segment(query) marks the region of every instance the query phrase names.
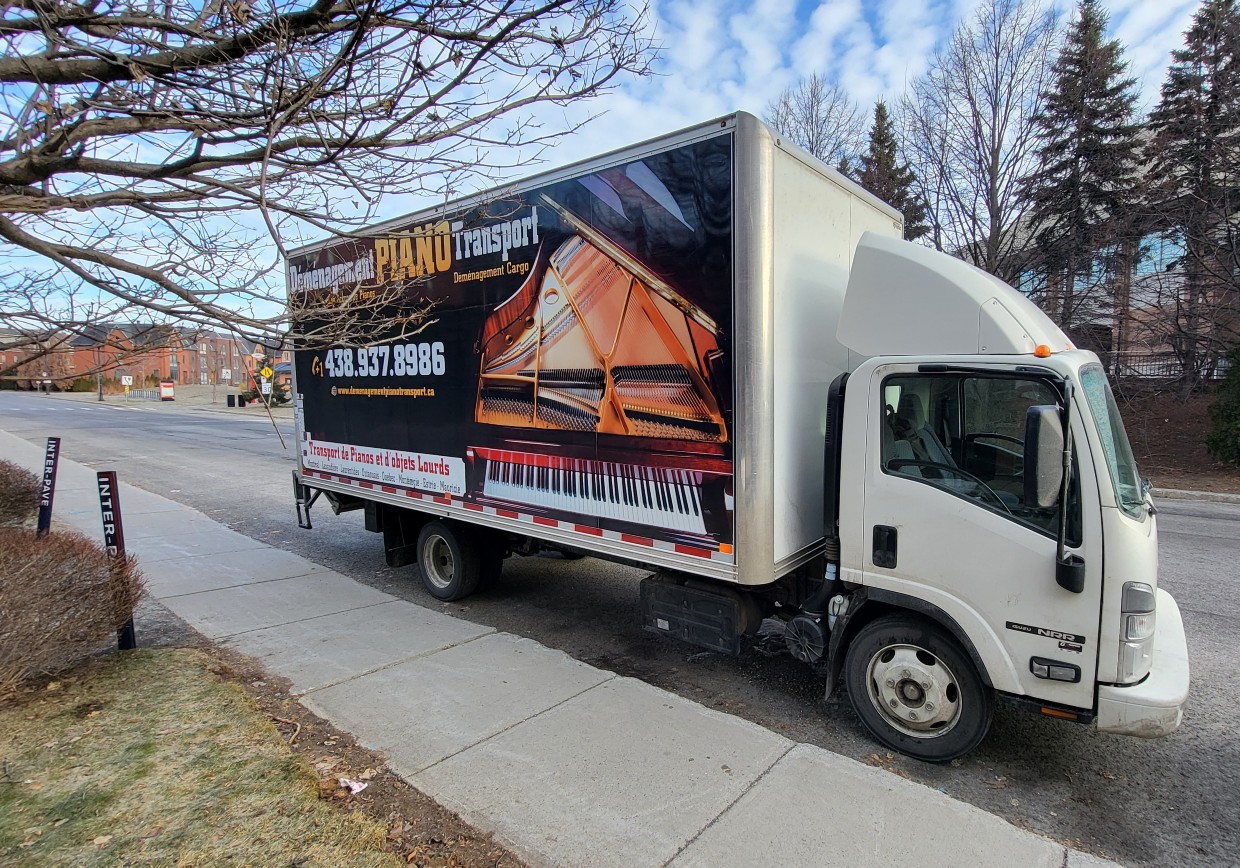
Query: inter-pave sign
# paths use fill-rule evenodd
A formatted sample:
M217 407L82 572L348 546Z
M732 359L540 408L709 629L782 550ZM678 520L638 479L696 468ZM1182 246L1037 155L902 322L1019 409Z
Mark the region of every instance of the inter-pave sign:
M50 532L55 483L60 447L60 437L48 437L43 468L43 477L40 492L40 502L37 523L37 536L43 536Z
M105 550L111 557L122 559L126 557L118 487L115 471L99 471L97 475L97 484L100 502L104 543ZM118 646L119 650L131 650L137 647L132 614L127 622L117 629Z

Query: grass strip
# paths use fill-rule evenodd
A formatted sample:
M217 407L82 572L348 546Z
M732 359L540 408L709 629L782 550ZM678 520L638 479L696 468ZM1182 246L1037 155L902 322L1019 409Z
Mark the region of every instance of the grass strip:
M277 730L237 685L220 682L203 653L192 649L149 649L98 659L29 698L0 709L0 864L57 865L395 865L400 861L384 849L385 829L361 814L342 812L320 800L315 770L293 753Z

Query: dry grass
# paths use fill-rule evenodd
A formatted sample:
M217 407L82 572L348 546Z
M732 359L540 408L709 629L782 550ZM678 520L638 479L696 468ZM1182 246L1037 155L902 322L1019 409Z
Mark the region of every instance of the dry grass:
M38 676L63 671L115 640L115 630L129 619L142 593L142 580L134 561L111 559L99 544L75 532L59 532L39 540L33 530L0 527L0 701L13 694L22 683Z
M20 527L33 524L38 511L41 482L36 475L11 461L0 459L0 527Z
M305 761L294 755L272 724L237 686L219 681L204 654L188 649L137 651L93 662L59 684L53 682L26 701L0 708L0 863L30 865L396 865L400 861L382 849L386 830L360 814L341 812L320 800L317 776Z

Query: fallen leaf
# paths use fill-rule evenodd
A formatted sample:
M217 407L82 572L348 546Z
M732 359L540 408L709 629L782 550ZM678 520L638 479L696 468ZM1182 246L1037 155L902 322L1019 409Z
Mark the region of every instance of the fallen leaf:
M62 686L60 682L56 681L51 681L46 685L45 690L50 692L59 690Z
M1116 778L1116 774L1107 770L1100 770L1099 773L1104 779L1109 780L1113 780Z
M321 777L327 776L341 761L340 757L330 756L319 759L314 763L314 767Z
M1008 784L1005 777L996 776L995 781L987 781L986 785L994 789L1006 788Z
M103 836L98 836L93 839L92 843L101 848L107 845L112 840L113 836L111 835L105 835Z

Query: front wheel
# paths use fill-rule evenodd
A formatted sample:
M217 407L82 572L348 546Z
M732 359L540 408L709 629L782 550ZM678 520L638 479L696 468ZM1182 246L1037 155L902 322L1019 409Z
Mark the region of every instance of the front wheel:
M478 588L482 573L482 564L468 532L462 526L439 520L433 520L425 524L420 531L417 545L418 565L425 588L435 598L445 601L454 601L470 595Z
M852 705L870 733L887 747L918 759L931 762L945 762L968 753L981 742L989 727L993 710L993 695L960 645L940 627L926 620L908 615L888 615L865 626L852 641L845 661L845 680Z

